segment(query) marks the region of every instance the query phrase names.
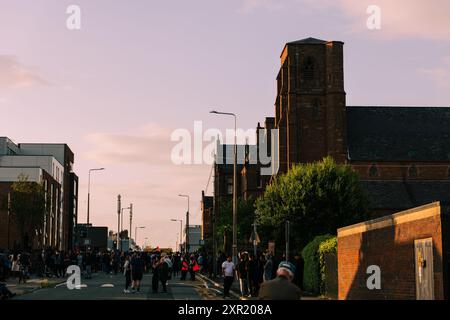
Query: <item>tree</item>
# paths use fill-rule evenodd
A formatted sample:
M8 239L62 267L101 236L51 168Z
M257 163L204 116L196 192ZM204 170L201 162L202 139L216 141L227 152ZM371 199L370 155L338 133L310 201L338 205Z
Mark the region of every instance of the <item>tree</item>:
M30 249L30 243L33 243L34 237L42 228L48 206L46 206L45 191L43 185L35 182L29 182L27 176L21 174L18 178L18 180L11 185L11 217L21 235L23 249Z
M250 245L249 240L251 236L253 229L252 225L255 219L255 200L252 196L247 199L238 198L237 209L238 214L237 219L237 232L238 248L242 248ZM233 223L232 208L232 201L228 200L221 203L220 215L217 220L217 234L219 237L219 242L222 246L224 252L230 252L232 239L232 227Z
M272 237L277 241L284 242L284 222L289 219L291 226L291 247L301 248L318 234L336 234L337 228L365 220L367 216L367 198L360 186L358 175L349 166L336 164L330 156L317 163L294 165L286 174L278 176L266 189L264 194L256 202L258 222L267 227L270 226L272 230Z

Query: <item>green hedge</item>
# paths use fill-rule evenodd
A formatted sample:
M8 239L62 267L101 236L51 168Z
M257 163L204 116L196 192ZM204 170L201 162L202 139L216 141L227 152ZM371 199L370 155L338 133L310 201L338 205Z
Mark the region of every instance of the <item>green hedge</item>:
M325 285L327 281L326 277L325 262L325 254L330 253L337 253L337 237L332 237L320 243L318 251L319 256L320 272L320 293L324 295L327 294L325 289Z
M304 269L303 286L305 291L314 294L320 294L320 284L321 280L320 273L320 263L319 250L320 244L329 239L335 237L329 234L325 234L327 235L316 236L310 243L306 245L302 251L302 255L304 262Z

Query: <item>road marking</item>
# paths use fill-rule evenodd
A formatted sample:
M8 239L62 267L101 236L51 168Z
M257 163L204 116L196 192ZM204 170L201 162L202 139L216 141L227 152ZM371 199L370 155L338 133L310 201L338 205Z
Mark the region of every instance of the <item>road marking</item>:
M100 286L103 288L114 288L114 285L112 284L104 284Z
M88 286L85 284L80 284L82 285L77 285L76 284L75 289L87 288Z
M68 285L65 283L61 283L59 284L58 284L54 287L57 288L58 287Z

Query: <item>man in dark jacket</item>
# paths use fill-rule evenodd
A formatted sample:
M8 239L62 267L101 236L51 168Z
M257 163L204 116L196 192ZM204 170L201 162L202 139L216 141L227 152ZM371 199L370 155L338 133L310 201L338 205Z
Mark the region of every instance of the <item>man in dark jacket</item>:
M263 283L260 288L259 295L259 300L301 300L301 290L297 286L292 283L294 276L295 270L295 266L289 262L284 261L279 264L277 272L277 277L274 279Z

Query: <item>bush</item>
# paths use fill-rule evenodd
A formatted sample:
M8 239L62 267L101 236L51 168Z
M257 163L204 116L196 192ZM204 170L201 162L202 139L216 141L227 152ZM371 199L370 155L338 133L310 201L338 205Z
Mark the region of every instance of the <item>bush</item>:
M321 279L320 274L320 263L319 250L320 244L329 239L335 237L329 234L325 234L327 235L316 236L311 242L306 245L302 251L302 255L304 262L304 269L303 286L305 291L314 294L320 294L320 283Z
M337 279L327 279L327 274L326 270L325 259L326 254L336 254L337 252L337 237L332 237L320 243L318 251L319 256L320 272L320 292L322 295L326 295L330 292L326 292L326 283L335 281Z

